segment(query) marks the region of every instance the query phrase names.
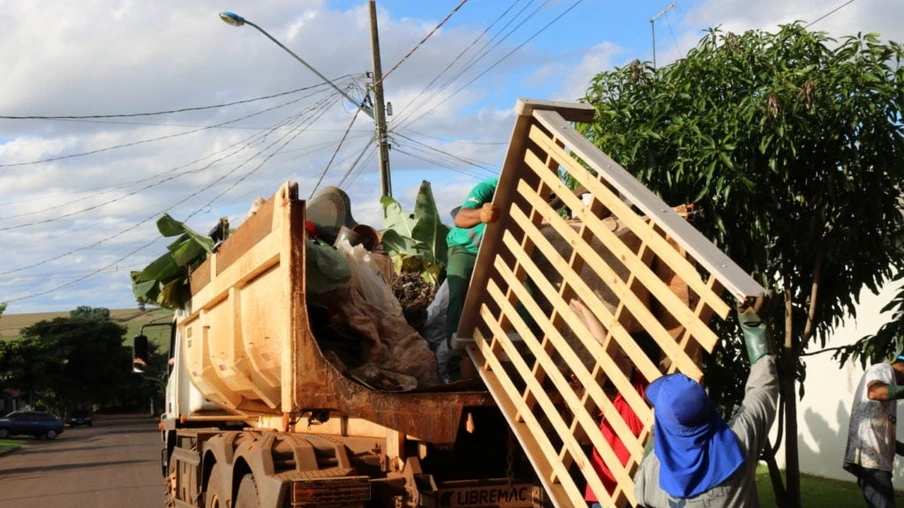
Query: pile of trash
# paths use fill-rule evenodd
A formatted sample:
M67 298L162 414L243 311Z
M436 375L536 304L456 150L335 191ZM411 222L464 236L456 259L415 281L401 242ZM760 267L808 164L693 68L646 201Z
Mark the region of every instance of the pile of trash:
M371 388L384 391L407 391L426 388L441 383L435 350L437 342L443 342L445 322L437 323L437 312L430 321L427 310L436 297L436 286L416 272L396 273L389 253L385 251L381 233L367 225L357 223L352 216L348 195L338 187L326 187L308 203L306 210L306 283L308 318L312 331L326 358L343 374ZM422 333L433 330L431 343Z

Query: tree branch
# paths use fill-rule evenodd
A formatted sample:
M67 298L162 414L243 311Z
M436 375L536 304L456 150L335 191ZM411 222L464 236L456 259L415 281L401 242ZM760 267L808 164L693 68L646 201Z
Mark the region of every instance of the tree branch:
M815 329L815 315L817 306L819 291L819 286L821 274L821 263L823 256L823 250L818 250L816 259L814 263L813 270L809 309L808 310L807 321L799 345L800 350L805 349L808 342L812 336Z

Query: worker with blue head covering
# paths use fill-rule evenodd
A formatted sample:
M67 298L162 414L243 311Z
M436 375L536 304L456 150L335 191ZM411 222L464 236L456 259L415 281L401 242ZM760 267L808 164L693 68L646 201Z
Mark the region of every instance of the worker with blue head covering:
M640 506L657 508L705 506L709 508L759 506L755 481L758 458L775 417L778 392L778 380L775 360L766 326L751 306L739 310L739 317L751 367L742 404L729 422L724 421L701 385L683 374L674 374L661 377L647 387L646 397L654 408L653 449L643 460L635 477L635 496ZM762 298L755 307L762 307Z

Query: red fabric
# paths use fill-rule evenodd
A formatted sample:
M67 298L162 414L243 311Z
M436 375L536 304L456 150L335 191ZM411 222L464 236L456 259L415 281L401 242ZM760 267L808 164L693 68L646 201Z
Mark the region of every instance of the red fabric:
M612 401L614 407L635 436L639 435L643 429L643 424L620 392ZM605 440L611 447L622 465L625 465L630 457L630 453L607 420L603 418L600 424L600 430ZM612 472L604 462L597 449L593 449L591 462L609 494L614 492L617 482ZM645 390L649 383L642 379L635 379L633 385L638 394L643 398L645 394ZM599 500L588 485L585 491L585 500L589 502L598 502Z

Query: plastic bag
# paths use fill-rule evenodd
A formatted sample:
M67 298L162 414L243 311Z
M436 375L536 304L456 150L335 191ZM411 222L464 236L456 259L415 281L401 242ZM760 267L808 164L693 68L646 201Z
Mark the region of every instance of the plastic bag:
M427 318L423 326L422 332L430 347L435 353L437 361L439 379L444 383L452 382L447 367L450 358L450 354L447 343L446 330L449 289L447 281L444 281L439 287L433 300L427 308Z
M361 245L352 246L347 239L340 239L336 244L336 249L346 261L351 273L352 284L359 292L366 302L377 307L394 316L404 318L401 305L382 276L370 253Z

